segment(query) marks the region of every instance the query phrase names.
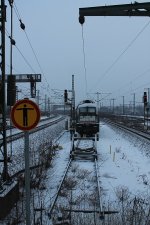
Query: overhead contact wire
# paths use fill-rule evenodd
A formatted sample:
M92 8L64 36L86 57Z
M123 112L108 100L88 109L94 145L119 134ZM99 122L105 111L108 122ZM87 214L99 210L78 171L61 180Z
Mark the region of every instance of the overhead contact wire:
M31 48L36 60L39 67L42 73L44 74L38 59L36 54L33 48L28 36L26 31L24 29L25 34Z
M150 71L150 68L146 70L134 78L133 80L129 82L128 82L120 88L114 91L114 93L116 93L121 90L127 86L129 86L130 83L135 80L136 80L144 75ZM136 89L135 87L134 91ZM140 84L140 86L141 86L141 85ZM143 86L143 85L142 84L142 86Z
M87 97L87 77L86 62L85 51L85 43L84 39L83 26L82 27L82 34L83 48L83 58L84 68L85 82L85 91L86 93L85 93Z
M15 45L19 53L20 53L24 60L34 73L36 73L33 68L24 56L17 46Z
M98 84L100 79L104 78L109 72L113 67L127 51L133 44L141 34L146 28L150 23L150 21L147 21L149 22L145 24L143 28L139 31L133 40L129 43L125 49L115 60L108 68L104 73L98 80L98 82L95 84L94 89Z
M27 39L31 49L38 65L40 69L40 70L42 73L46 82L48 87L47 88L48 93L50 89L49 87L49 84L47 80L45 75L44 74L43 70L39 62L38 58L32 45L28 35L27 34L26 30L25 29L25 25L23 28L21 27L25 33ZM14 6L15 12L16 14L20 23L20 26L23 24L21 18L19 11L17 8L16 4L14 4L15 8ZM44 85L43 87L45 88Z
M15 42L13 38L12 40L9 34L9 33L5 27L5 33L8 38L12 41L14 41L13 43L15 43L13 45L15 46L20 54L23 58L24 60L34 73L36 72L34 70L28 61L20 50L16 45L16 42Z

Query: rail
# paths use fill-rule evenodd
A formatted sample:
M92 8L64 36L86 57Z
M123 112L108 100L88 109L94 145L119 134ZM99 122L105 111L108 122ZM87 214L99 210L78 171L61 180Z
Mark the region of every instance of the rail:
M73 142L71 152L76 150L77 147L76 157L78 153L78 157L77 158L71 157L71 153L70 156L70 158L65 170L63 177L60 183L57 191L56 196L50 208L48 213L49 219L53 219L53 211L57 202L57 199L59 202L59 193L60 193L64 182L69 172L73 167L74 163L73 164L74 160L78 168L85 163L86 163L92 158L86 157L85 158L83 157L84 153L86 156L86 148L88 152L88 150L91 149L91 141L93 141L93 139L89 139L89 144L88 146L86 142L86 147L84 148L78 147L82 145L81 142L86 140L85 139L85 138L78 140L77 141L76 146ZM94 157L94 161L93 159L91 165L92 167L90 168L95 168L94 170L92 169L93 173L94 173L96 178L95 183L96 183L97 191L96 195L97 195L96 199L97 205L97 209L95 209L94 205L92 209L88 208L80 209L81 210L73 208L72 207L71 205L70 208L67 208L67 206L64 207L64 211L71 213L72 212L76 213L80 212L89 213L98 213L100 219L104 219L104 213L106 212L102 212L101 201L100 185L99 180L98 166L97 161L97 157L95 157L95 153L91 152L92 157ZM87 181L84 177L82 180L85 186ZM94 151L96 146L95 142L94 141L94 144L92 144ZM78 186L74 189L77 190L78 190L79 187ZM72 201L72 193L71 195L71 203ZM85 200L89 198L87 197L86 197L84 201L87 201ZM81 153L83 150L83 155ZM93 187L93 192L94 190L94 185ZM89 155L89 151L87 154ZM76 177L76 179L80 179L78 178ZM95 140L96 142L96 137ZM78 180L77 183L79 182ZM79 149L79 153L78 151Z
M52 125L54 125L54 124L59 122L64 119L64 117L60 117L56 119L45 124L40 125L33 129L34 130L29 131L29 134L31 134L43 129L44 129ZM16 140L24 137L24 132L21 131L21 132L14 134L13 134L9 136L7 136L6 141L7 139L7 143L9 143ZM2 137L0 140L0 143L2 143Z
M49 212L49 218L51 218L51 214L57 200L61 189L66 176L69 168L71 164L71 160L72 162L71 158L70 161L69 161L65 171L62 179L60 183L57 191L56 196L53 202Z
M121 124L117 123L114 122L109 120L105 120L106 123L112 124L112 125L124 130L141 137L150 141L150 134L146 132L137 130L136 129L127 127Z

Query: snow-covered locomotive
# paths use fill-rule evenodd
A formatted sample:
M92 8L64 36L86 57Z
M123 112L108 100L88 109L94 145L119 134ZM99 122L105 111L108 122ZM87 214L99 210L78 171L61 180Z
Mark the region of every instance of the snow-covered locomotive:
M96 135L97 135L97 139L99 135L99 114L97 106L93 101L89 100L85 100L77 106L76 111L76 132L82 137L92 137Z

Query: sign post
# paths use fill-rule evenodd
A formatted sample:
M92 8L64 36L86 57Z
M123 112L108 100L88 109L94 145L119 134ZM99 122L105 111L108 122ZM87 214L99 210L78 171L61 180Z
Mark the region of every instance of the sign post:
M25 185L26 201L26 225L30 225L30 172L29 157L29 131L26 131L24 132L25 138L24 144L25 148Z
M25 151L25 183L26 201L26 225L30 225L31 224L30 221L30 172L29 153L29 130L35 128L38 123L40 119L40 111L36 103L28 99L23 99L25 100L19 100L13 107L11 113L11 118L14 125L19 129L24 131L24 135L25 139L24 143Z

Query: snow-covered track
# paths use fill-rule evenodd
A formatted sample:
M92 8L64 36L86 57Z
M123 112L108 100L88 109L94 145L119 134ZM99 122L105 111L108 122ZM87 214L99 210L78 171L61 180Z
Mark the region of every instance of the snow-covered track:
M46 128L55 124L59 122L65 118L63 117L57 117L54 119L53 117L53 120L48 122L47 120L47 123L41 124L32 130L28 132L30 133L28 134L31 134ZM18 132L20 133L16 133L9 136L7 136L7 143L17 140L17 139L25 137L24 136L24 132ZM0 143L2 143L2 139L0 139Z
M125 131L127 131L133 134L139 135L138 136L148 140L150 141L150 134L146 132L134 129L135 128L130 128L121 124L113 122L109 120L104 120L105 122L114 126Z
M92 218L97 217L102 219L104 216L104 212L102 212L101 202L101 198L98 169L97 158L95 155L95 141L91 140L78 140L76 146L72 145L78 150L76 153L75 157L70 157L70 159L68 163L62 179L58 188L58 191L49 211L49 216L53 223L54 224L59 224L59 221L64 221L66 220L70 222L74 220L75 216L77 218L79 213L79 217L86 214L87 215L92 214ZM89 151L92 157L93 160L89 160L89 157L83 157L80 151L84 152ZM84 147L83 141L87 144ZM94 159L93 156L93 151L94 153ZM77 158L77 153L79 154ZM71 155L72 156L72 152Z

